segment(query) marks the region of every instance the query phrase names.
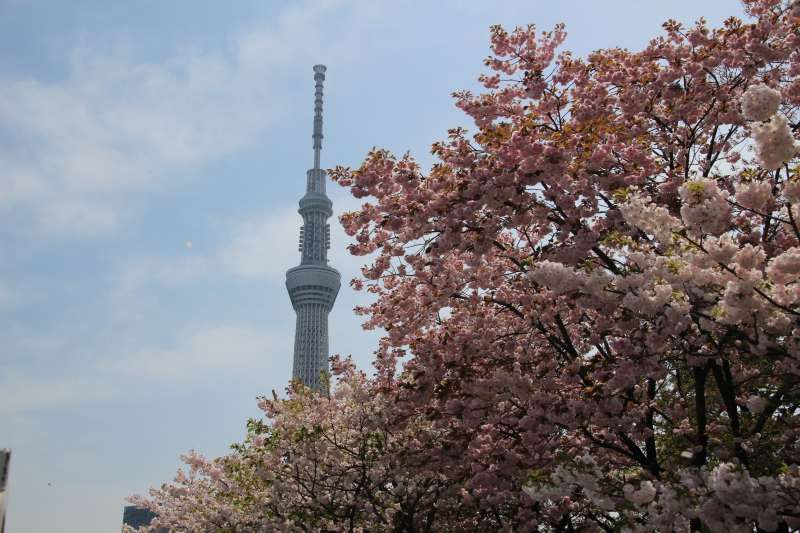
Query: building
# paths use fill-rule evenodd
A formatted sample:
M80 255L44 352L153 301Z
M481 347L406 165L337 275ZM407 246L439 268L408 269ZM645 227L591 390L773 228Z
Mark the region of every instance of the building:
M313 68L315 83L315 100L313 134L314 167L307 171L306 194L300 199L298 211L303 219L299 240L300 265L287 271L286 285L296 316L296 323L293 364L293 378L316 390L325 390L329 371L328 316L333 306L340 287L340 273L328 265L327 251L330 247L330 227L327 221L332 215L332 203L326 194L326 173L320 166L320 155L322 144L323 83L325 79L326 66L316 64Z
M123 516L123 524L136 528L150 525L151 521L155 518L155 514L148 509L135 506L125 506Z
M5 529L6 504L7 500L7 484L11 453L10 449L0 449L0 533L4 533Z
M149 526L156 515L148 509L135 506L127 506L124 508L123 519L123 524L131 527L135 529L146 526ZM156 533L168 533L168 529L164 528L158 528Z

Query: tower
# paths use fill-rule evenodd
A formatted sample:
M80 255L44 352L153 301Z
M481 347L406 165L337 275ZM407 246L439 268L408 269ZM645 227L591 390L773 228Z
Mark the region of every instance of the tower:
M313 67L315 83L315 99L313 133L314 167L307 171L306 194L300 199L298 212L303 219L299 240L300 265L287 271L286 285L296 316L293 368L293 379L299 379L307 386L321 391L325 383L321 378L322 373L328 373L328 315L333 306L340 287L340 273L328 265L327 252L330 247L330 227L326 220L332 216L332 201L326 196L325 172L320 166L320 153L322 145L322 98L326 67L317 64Z

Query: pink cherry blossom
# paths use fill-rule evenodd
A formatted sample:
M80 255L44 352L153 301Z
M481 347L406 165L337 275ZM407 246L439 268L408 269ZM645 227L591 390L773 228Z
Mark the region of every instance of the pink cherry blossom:
M742 97L742 111L745 118L752 121L768 121L770 117L776 113L781 100L781 96L779 92L763 84L758 84L750 87L745 92Z
M751 127L759 160L763 167L770 170L778 169L796 155L798 150L798 144L789 128L788 122L785 116L776 114L772 116L768 122L755 124Z

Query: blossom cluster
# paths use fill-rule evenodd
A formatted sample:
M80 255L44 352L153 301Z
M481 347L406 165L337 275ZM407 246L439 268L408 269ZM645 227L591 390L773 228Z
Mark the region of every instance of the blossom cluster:
M798 144L791 132L786 117L782 115L774 114L767 122L755 124L752 127L754 140L761 165L766 169L771 170L778 169L796 155L798 148Z
M748 88L742 96L741 105L743 114L746 119L752 121L768 121L778 110L781 99L780 92L763 84L757 84Z
M755 122L751 127L758 157L761 165L766 169L773 170L778 169L796 155L798 150L798 144L791 132L786 116L779 113L779 106L781 102L781 92L762 84L758 84L750 87L742 96L741 105L743 114L746 119Z

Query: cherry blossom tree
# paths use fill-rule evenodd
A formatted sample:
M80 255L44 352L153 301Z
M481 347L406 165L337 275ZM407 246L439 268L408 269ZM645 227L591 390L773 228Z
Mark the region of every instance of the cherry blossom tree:
M360 309L368 327L384 329L371 380L340 363L341 384L328 399L294 388L288 399L263 402L269 422L251 422L248 440L227 457L209 463L189 455L190 472L140 502L157 512L161 523L177 529L230 529L450 531L787 531L800 528L800 170L797 166L800 92L800 4L777 0L744 0L748 20L731 17L714 30L702 20L688 28L672 20L642 51L599 50L582 59L557 50L567 36L562 26L540 34L532 25L509 32L494 26L482 94L456 93L457 105L475 121L475 133L458 127L432 149L439 161L426 173L409 154L399 159L384 150L373 150L358 169L336 168L331 175L366 203L342 218L356 254L377 254L353 285L376 295L374 304Z
M149 528L165 527L173 531L357 531L365 530L431 531L438 516L434 505L446 479L437 472L414 468L405 450L415 440L419 446L433 444L417 441L417 435L433 435L414 424L394 428L388 420L393 398L376 392L363 373L356 371L352 362L335 360L334 373L340 379L331 397L295 384L291 386L287 399L261 399L259 403L269 422L249 420L247 441L232 446L232 454L210 461L193 451L182 457L188 469L179 471L174 481L150 492L150 498L135 496L130 502L154 511L157 516Z
M399 416L427 415L446 429L441 445L462 450L456 464L433 448L427 458L433 468L455 468L463 478L463 504L472 507L483 528L526 530L547 523L553 530L641 529L784 530L800 527L800 245L800 172L794 167L800 95L800 6L776 0L748 0L744 5L752 21L730 18L717 30L702 21L688 28L670 20L643 51L599 50L582 60L556 50L566 37L562 26L538 35L533 26L509 32L495 26L483 94L456 93L457 105L474 119L477 133L451 129L449 141L433 145L439 162L426 174L409 155L399 159L382 150L373 151L359 169L338 168L333 176L357 196L373 199L343 218L357 254L379 254L356 285L377 294L377 302L362 310L370 325L388 331L378 362L383 382L399 387ZM399 379L393 375L398 354L411 355Z

